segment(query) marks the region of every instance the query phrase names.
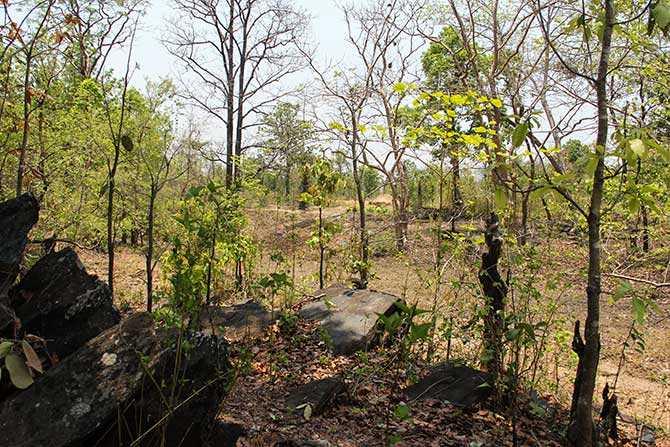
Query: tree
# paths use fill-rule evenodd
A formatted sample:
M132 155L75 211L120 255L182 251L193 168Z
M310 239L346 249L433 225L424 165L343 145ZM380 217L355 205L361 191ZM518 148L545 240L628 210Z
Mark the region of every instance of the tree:
M317 159L313 164L305 168L312 180L312 184L305 193L301 194L301 200L318 207L318 213L317 232L312 237L308 243L318 247L319 251L319 285L320 289L324 289L326 276L325 269L325 254L328 243L332 237L335 229L334 224L325 224L323 214L323 208L329 204L332 196L336 192L341 180L340 176L326 159Z
M181 95L197 107L222 123L226 129L225 155L226 173L226 185L230 187L239 176L239 160L245 150L254 145L243 142L245 133L261 124L256 118L265 114L267 107L289 94L284 90L275 91L275 87L284 79L304 67L302 53L305 46L302 31L307 27L308 17L286 0L176 0L176 9L183 15L173 22L169 35L165 40L168 49L183 65L187 75L182 81Z
M113 297L114 291L114 270L115 248L115 235L113 223L115 189L116 185L116 176L120 160L122 147L127 152L133 151L133 141L125 132L125 122L127 110L126 104L131 73L132 50L134 41L134 30L133 32L126 61L125 74L122 83L121 92L118 101L118 110L114 110L103 82L103 90L105 101L105 110L109 127L109 132L113 146L113 155L107 162L108 172L106 184L107 200L107 239L108 261L108 283ZM137 22L133 25L136 30Z
M81 78L92 78L99 80L103 74L110 54L130 41L134 31L133 23L144 13L144 9L148 4L147 0L130 0L110 2L103 0L66 0L55 5L56 13L61 16L63 22L67 28L57 33L55 37L58 42L68 42L64 52L65 59L72 68L74 73Z
M414 62L423 45L417 29L421 27L426 4L422 1L393 0L389 2L377 2L361 8L354 8L344 11L349 31L348 40L370 77L369 124L362 129L377 144L362 153L363 163L379 171L384 178L386 186L391 194L393 210L396 247L398 251L403 251L407 242L409 195L407 176L405 169L406 147L402 144L404 125L403 106L407 100L408 86L419 81Z
M610 114L615 102L607 89L621 72L627 52L620 53L615 50L621 43L624 49L630 34L615 32L615 28L622 26L631 27L648 11L651 24L655 22L658 11L650 10L650 3L646 4L642 12L636 11L632 3L617 5L622 13L628 14L629 18L617 20L617 9L613 0L584 4L575 11L571 5L557 4L550 7L538 1L536 5L544 38L558 64L572 75L588 85L596 111L596 139L593 150L589 155L588 171L590 176L590 190L586 206L581 205L562 183L563 173L549 180L549 186L565 198L586 220L588 228L588 264L586 296L587 309L583 340L580 330L580 321L575 322L573 348L579 359L574 385L568 440L574 445L585 446L596 445L596 432L593 421L593 399L601 346L600 337L601 259L601 228L603 216L612 207L613 203L603 209L607 180L619 177L629 160L634 160L644 142L622 138L614 149L610 143ZM551 27L564 14L575 14L565 27ZM587 55L586 59L575 58L574 50ZM608 157L615 157L616 164L607 161Z
M260 130L263 146L262 152L264 159L263 163L264 167L278 167L278 171L283 171L284 179L284 193L289 201L291 196L291 175L297 165L308 163L312 151L310 146L313 132L313 126L309 121L299 118L300 108L297 104L285 102L279 102L273 111L263 119L263 124Z

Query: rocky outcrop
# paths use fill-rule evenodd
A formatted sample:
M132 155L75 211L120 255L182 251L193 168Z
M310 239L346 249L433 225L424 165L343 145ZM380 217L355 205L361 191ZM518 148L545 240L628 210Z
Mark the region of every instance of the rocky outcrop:
M88 274L75 252L68 248L57 252L53 252L39 260L9 293L10 302L19 321L22 333L40 336L46 340L49 353L63 358L72 353L92 338L120 321L120 316L112 301L112 297L109 287L95 276ZM3 331L6 336L10 328L6 327Z
M160 445L157 441L164 437L167 446L203 445L225 392L230 373L226 345L221 338L199 334L188 337L188 343L178 343L179 337L174 331L157 331L149 314L135 314L122 323L102 333L50 370L31 387L0 405L0 445L19 447L66 447L140 445ZM176 346L189 347L180 350Z
M492 392L489 375L483 372L464 366L455 365L450 363L443 363L432 368L428 375L415 384L407 388L405 393L409 401L424 399L432 399L450 403L456 406L468 408L476 405L486 400Z
M0 296L12 285L19 272L19 268L27 242L27 236L31 229L38 222L39 206L37 200L30 194L25 194L15 199L0 203Z
M365 290L351 289L341 286L332 286L314 293L319 300L307 304L300 310L299 314L302 318L319 321L322 327L327 334L334 353L340 355L349 355L358 350L372 347L378 340L377 323L380 315L391 315L395 310L395 304L399 299L392 295L372 290Z
M257 302L251 300L246 302L224 307L214 306L207 307L201 312L200 321L200 326L205 333L223 336L228 340L233 342L256 338L260 338L274 321L273 314Z

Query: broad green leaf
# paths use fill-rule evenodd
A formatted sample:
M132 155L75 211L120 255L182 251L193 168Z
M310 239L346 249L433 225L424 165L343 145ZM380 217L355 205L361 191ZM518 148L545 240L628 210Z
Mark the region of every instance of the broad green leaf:
M410 330L410 342L414 342L418 340L425 340L428 336L430 329L432 326L431 322L417 325L413 323Z
M528 133L529 129L528 123L524 122L516 126L512 134L512 145L516 148L522 145Z
M12 382L18 389L25 389L31 386L34 381L26 364L17 354L9 354L5 359L5 365L9 373Z
M0 343L0 359L4 358L5 356L9 354L13 345L13 342L9 341L5 341L5 342Z
M506 209L508 202L506 193L504 189L502 188L497 188L495 191L495 203L496 207L498 210L502 210Z
M636 156L640 158L644 157L646 153L646 147L644 143L641 139L632 139L634 140L630 140L629 144L631 149Z
M638 297L633 297L632 302L634 318L638 324L644 324L645 318L646 318L647 308L645 303L643 299Z

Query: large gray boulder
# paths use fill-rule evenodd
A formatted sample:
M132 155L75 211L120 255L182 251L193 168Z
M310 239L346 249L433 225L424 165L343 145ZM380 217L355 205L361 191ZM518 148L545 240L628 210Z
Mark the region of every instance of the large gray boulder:
M75 252L69 248L57 252L53 252L40 259L9 293L11 305L14 309L23 333L39 336L47 340L47 346L50 354L55 354L61 359L72 353L91 339L120 321L120 316L112 301L112 297L109 287L95 276L88 274ZM6 335L14 326L8 324L3 331Z
M390 315L396 310L395 305L399 298L389 294L372 290L351 289L341 286L332 286L314 293L319 300L307 304L298 312L302 318L319 321L322 329L328 334L334 354L349 355L359 350L372 347L379 340L377 326L379 315Z
M28 234L38 220L39 210L39 205L36 199L30 194L24 194L17 198L0 203L0 296L11 286L19 272L19 268L28 239Z
M220 338L196 334L188 337L187 348L176 353L177 334L172 331L156 330L150 314L139 313L101 334L39 378L35 384L0 406L0 445L16 447L43 447L128 446L135 441L138 446L190 446L205 445L204 435L213 424L229 380L230 367L227 357L227 345ZM165 436L165 444L158 443Z

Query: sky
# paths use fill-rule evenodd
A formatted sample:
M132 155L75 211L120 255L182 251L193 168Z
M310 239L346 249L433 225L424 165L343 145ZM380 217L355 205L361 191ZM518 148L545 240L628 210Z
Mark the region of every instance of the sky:
M176 76L176 62L163 45L160 39L168 28L167 19L177 17L170 5L170 0L153 0L147 12L140 21L141 30L137 32L134 50L134 59L140 68L133 74L132 84L138 87L144 86L146 79L152 79ZM318 57L324 60L329 59L338 60L346 56L346 47L344 41L346 27L343 19L333 0L294 0L294 4L308 13L312 18L311 29L307 31L312 35L318 46ZM126 54L125 50L115 53L110 62L112 67L122 75L125 65ZM355 0L354 3L363 3L363 0Z

